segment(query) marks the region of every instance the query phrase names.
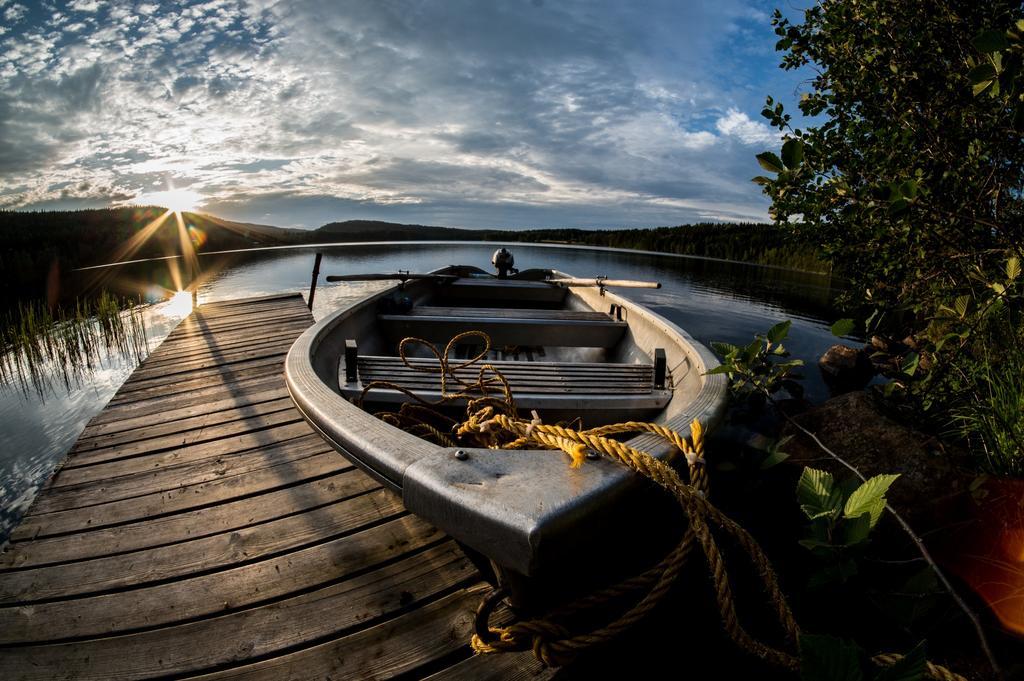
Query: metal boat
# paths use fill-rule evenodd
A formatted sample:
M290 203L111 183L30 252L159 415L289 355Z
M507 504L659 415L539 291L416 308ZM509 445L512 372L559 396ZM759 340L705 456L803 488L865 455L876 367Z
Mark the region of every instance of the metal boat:
M558 577L610 554L629 552L637 537L624 518L652 512L650 485L614 462L597 458L571 469L564 455L545 450L508 450L440 446L381 421L370 412L411 398L397 388L374 389L360 405L365 385L375 380L402 387L428 402L441 398L440 376L420 369L438 367L438 360L422 347L399 358L397 348L402 339L412 336L443 345L456 334L470 330L486 332L492 344L485 360L507 377L518 408L549 423L578 418L585 428L630 420L653 421L686 433L693 418L710 427L720 418L727 397L724 376L706 374L718 364L713 355L678 326L645 307L610 291L617 284L638 284L598 278L583 280L555 270L533 269L518 272L497 252L497 275L471 266L449 266L421 276L404 273L331 277L327 280L396 279L395 285L327 315L298 338L286 359L286 378L291 397L310 425L345 457L401 496L406 508L453 536L496 582L558 584ZM673 458L673 449L654 436L642 435L627 442L660 458ZM482 349L473 345L451 349L461 360ZM515 588L523 595L532 587Z

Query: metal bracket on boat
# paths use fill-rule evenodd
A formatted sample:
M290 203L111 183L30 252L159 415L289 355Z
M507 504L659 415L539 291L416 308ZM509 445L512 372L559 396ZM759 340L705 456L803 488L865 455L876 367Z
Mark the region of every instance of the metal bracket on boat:
M606 276L598 276L595 280L596 284L599 289L599 296L604 297L606 292L605 283L609 277Z
M666 381L667 365L666 351L662 348L656 348L654 352L654 387L657 389L664 389Z

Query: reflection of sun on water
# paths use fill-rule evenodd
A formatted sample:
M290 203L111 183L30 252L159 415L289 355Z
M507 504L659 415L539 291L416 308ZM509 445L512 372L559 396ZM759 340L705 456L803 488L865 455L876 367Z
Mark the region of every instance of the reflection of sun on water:
M190 291L178 291L171 296L164 309L164 314L169 317L185 317L193 310L192 297Z

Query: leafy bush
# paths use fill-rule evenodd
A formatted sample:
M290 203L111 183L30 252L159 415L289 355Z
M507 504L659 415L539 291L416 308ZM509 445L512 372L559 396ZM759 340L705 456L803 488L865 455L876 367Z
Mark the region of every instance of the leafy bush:
M797 496L801 509L811 522L809 537L799 542L827 565L813 577L811 586L819 586L829 582L844 582L857 573L856 557L867 542L870 532L878 523L886 504L885 495L892 483L898 478L898 474L875 476L858 485L856 478L837 485L830 473L805 466L797 486Z
M1020 2L936 0L920 3L882 1L819 3L805 11L802 23L792 23L776 10L773 20L785 70L813 65L816 73L798 108L816 123L804 129L794 128L784 106L769 97L763 115L786 136L780 154L765 151L757 159L769 175L754 178L772 200L773 219L816 245L850 283L848 303L862 307L867 329L899 349L892 376L894 396L937 429L954 422L968 428L958 433L976 448L998 449L997 460L1016 460L1021 456L1013 425L984 419L989 406L1008 399L1014 388L1005 382L993 389L989 368L997 365L1015 376L1024 372L1024 303L1019 278L1024 240L1024 104L1021 100L1024 10Z
M784 389L793 397L803 397L803 387L795 381L801 377L794 370L804 365L800 359L787 360L790 354L781 343L788 335L792 322L788 320L775 325L765 334L758 334L748 346L741 347L722 342L711 342L712 348L722 356L722 364L707 374L727 374L730 390L734 397L762 403L765 398Z

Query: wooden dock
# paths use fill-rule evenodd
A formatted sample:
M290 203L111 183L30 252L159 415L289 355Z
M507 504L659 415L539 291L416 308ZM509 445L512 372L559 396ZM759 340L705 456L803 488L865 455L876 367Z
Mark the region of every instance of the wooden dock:
M37 498L0 557L0 679L140 679L144 678L361 679L370 678L491 679L548 677L529 654L473 657L467 645L474 609L486 585L451 539L404 511L399 499L356 469L312 432L290 401L283 377L283 360L294 339L313 321L300 295L284 295L207 304L183 321L129 378L105 408L87 426L60 469Z

